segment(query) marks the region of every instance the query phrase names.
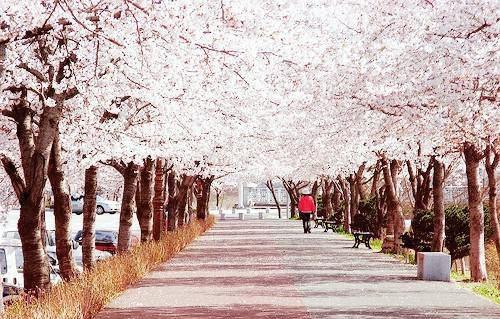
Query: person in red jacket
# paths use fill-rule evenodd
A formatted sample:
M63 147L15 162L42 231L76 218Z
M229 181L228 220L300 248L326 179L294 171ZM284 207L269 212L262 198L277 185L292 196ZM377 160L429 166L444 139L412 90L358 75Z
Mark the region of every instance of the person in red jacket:
M311 233L311 229L310 222L312 216L315 212L316 211L316 207L314 199L310 192L305 192L301 194L298 205L300 216L303 222L304 233Z

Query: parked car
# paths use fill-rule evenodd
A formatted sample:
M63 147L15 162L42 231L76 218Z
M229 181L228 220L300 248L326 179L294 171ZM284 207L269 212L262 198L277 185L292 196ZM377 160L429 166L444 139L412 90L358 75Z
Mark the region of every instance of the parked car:
M53 257L56 261L52 266L57 266L56 248L55 239L55 230L47 230L45 240L46 250L49 255L49 257ZM82 248L76 240L71 239L73 251L73 255L75 262L77 266L83 266L82 256L83 256ZM19 232L15 230L10 230L12 231L7 231L2 234L2 238L20 240ZM96 251L94 254L95 261L103 260L112 256L110 253L103 251Z
M104 252L108 252L112 254L116 254L117 250L118 236L118 232L111 230L96 230L95 239L95 245L96 249ZM140 238L137 236L131 234L131 238L130 243L132 247L140 243ZM82 241L82 231L78 231L74 239L77 242L81 245Z
M12 239L2 239L0 242L0 271L3 278L3 283L6 284L22 288L24 283L23 276L24 261L21 244L20 240ZM50 279L53 284L60 282L61 280L58 269L54 267L52 257L48 253L50 272Z
M96 250L112 253L110 254L116 254L118 238L118 234L116 231L108 230L96 230L95 235L95 246ZM75 236L74 240L81 245L82 243L82 237L83 233L80 229Z
M18 231L16 230L7 230L9 231L4 231L1 236L1 238L9 239L20 240L20 236ZM53 231L48 231L47 230L45 239L45 244L48 246L55 246L55 232Z
M100 196L96 196L96 214L101 215L105 213L116 214L120 209L120 205L118 202L106 199ZM72 209L73 213L79 215L83 213L83 207L84 199L83 201L84 195L78 196L71 196L71 201Z
M2 300L4 304L4 305L8 305L12 303L16 300L20 298L20 296L24 291L24 289L18 287L13 285L3 283L3 291Z

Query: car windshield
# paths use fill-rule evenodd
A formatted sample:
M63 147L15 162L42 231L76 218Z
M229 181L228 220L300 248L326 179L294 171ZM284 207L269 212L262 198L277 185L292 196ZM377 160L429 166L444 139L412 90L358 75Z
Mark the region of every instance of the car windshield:
M7 231L2 234L3 239L4 238L13 239L20 239L20 235L19 235L18 231Z
M6 274L7 272L7 263L6 254L4 249L0 249L0 264L1 274Z
M107 201L107 199L101 196L97 195L96 198L96 200L102 202L103 201Z
M115 242L117 238L117 234L115 232L111 231L96 231L95 241L108 242Z

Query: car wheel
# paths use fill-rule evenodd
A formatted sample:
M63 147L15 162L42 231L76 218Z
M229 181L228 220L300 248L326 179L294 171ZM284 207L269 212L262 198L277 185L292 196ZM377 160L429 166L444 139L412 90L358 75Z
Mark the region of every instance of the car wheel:
M97 207L96 211L97 215L101 215L105 213L105 211L103 207L101 206L97 206Z
M84 212L82 211L75 211L73 212L77 215L80 215Z

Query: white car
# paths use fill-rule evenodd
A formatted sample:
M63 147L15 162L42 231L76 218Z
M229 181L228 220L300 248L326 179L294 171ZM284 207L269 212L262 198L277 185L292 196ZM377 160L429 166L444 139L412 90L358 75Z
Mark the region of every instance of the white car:
M116 214L120 209L120 205L118 202L106 199L100 196L96 196L96 214L101 215L105 213ZM71 196L71 201L72 209L73 213L79 215L83 213L83 207L84 199L83 195L79 196Z
M1 276L4 283L23 288L24 283L23 276L23 270L24 262L21 243L20 240L12 239L2 239L0 242L0 264ZM60 282L61 280L58 269L54 267L52 257L48 254L50 270L50 279L53 284Z
M56 260L51 264L54 266L58 266L56 254L55 237L55 230L48 230L46 238L46 250L50 257ZM75 240L71 239L73 251L73 256L75 260L76 265L81 267L83 265L82 256L83 255L82 248ZM4 238L7 240L15 240L19 241L20 239L18 231L14 230L10 230L12 231L7 231L2 234L2 238ZM94 252L94 261L103 260L112 256L113 255L108 252L96 250Z

